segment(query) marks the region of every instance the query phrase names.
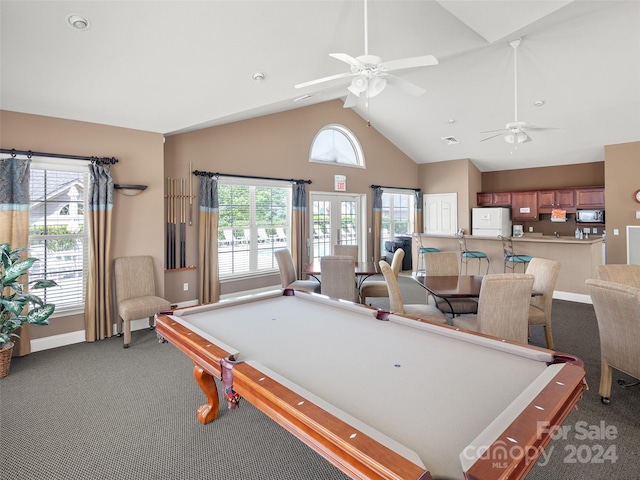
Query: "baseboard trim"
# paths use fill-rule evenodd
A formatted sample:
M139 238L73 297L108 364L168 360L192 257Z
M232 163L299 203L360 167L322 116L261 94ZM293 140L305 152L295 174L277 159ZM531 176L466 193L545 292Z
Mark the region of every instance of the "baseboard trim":
M570 301L579 303L592 304L591 296L585 294L581 294L570 292L554 291L553 298L556 299Z
M84 330L83 330L34 339L31 340L31 353L45 350L84 342L86 341L85 332ZM131 321L131 331L143 330L149 328L148 318ZM191 300L189 301L181 302L176 305L179 307L186 307L199 304L197 300ZM115 322L112 326L114 332L118 331Z

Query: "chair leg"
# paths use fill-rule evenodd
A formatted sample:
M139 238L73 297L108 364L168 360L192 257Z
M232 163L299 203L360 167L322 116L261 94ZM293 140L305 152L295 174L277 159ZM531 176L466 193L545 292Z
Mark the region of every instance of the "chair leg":
M150 316L149 319L149 329L152 330L155 328L155 316Z
M124 343L123 348L128 348L131 341L131 327L130 320L125 320L124 323Z
M551 350L554 350L554 345L552 333L552 329L550 324L547 324L543 326L546 340L547 348Z
M610 404L610 398L612 382L612 368L605 360L601 360L601 374L599 390L599 395L600 393L602 403L606 404Z

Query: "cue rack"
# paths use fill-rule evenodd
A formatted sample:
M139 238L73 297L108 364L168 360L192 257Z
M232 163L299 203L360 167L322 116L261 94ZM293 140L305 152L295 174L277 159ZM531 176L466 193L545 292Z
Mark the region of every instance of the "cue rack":
M166 198L166 270L196 269L194 265L187 266L186 261L187 229L187 224L192 227L193 223L193 200L195 197L193 193L192 176L190 175L187 188L187 179L167 177L165 200ZM188 169L191 171L191 162Z

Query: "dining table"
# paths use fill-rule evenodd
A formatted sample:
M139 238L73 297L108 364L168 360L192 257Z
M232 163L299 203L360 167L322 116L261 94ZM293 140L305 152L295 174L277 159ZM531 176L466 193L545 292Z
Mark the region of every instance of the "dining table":
M480 291L482 283L483 275L434 276L413 275L413 278L431 294L446 301L450 308L452 316L456 315L449 299L466 298L478 298L480 295ZM543 292L533 291L531 296L540 296Z
M378 273L374 262L354 262L354 271L356 278L356 283L358 290L359 290L363 282L369 277ZM319 258L314 260L304 268L303 273L307 275L311 276L320 282L321 280L321 262Z

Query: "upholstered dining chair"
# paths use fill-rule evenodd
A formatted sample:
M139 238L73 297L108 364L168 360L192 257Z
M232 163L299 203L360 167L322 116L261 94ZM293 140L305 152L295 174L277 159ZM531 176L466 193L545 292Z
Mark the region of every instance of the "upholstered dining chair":
M274 250L274 254L279 268L282 288L290 288L317 293L320 293L321 287L320 283L316 280L303 280L297 279L296 271L290 251L286 248Z
M478 260L478 274L480 274L482 262L482 260L486 260L487 264L486 273L490 272L489 271L490 265L490 261L488 256L485 252L469 250L466 244L466 239L465 235L457 235L458 241L459 241L460 251L461 265L464 264L465 275L467 271L468 262L474 259Z
M333 245L333 255L340 256L349 256L353 257L355 262L357 262L359 253L358 245Z
M454 252L435 252L429 254L424 257L425 265L425 276L459 276L459 268L458 255ZM445 313L451 313L451 306L457 314L463 314L476 313L478 309L478 302L474 299L468 298L450 299L446 300L435 298L434 300L438 309ZM428 298L432 295L427 294Z
M355 269L355 261L352 256L344 255L321 256L321 293L330 297L347 300L354 302L358 302L358 291L356 286Z
M124 348L128 348L131 341L131 321L148 317L150 329L154 327L154 318L155 314L165 310L169 310L171 306L170 302L160 297L156 296L154 274L153 260L152 256L134 256L130 257L122 257L114 259L114 275L117 311L117 335L122 336L124 323Z
M630 264L610 264L606 265L600 265L596 266L599 279L612 282L640 288L640 265Z
M478 304L478 315L461 315L453 319L453 326L494 336L500 338L526 344L528 343L528 319L530 299L533 288L534 276L529 274L511 273L513 274L488 274L483 277Z
M534 280L533 291L542 292L541 296L531 297L530 302L528 323L529 327L534 326L543 326L545 334L547 348L554 350L551 316L553 294L556 282L561 266L560 262L543 258L533 257L527 266L526 273L534 276Z
M411 315L422 319L444 324L447 322L447 318L439 309L432 305L424 304L404 304L403 301L398 281L390 265L385 260L380 260L379 265L387 284L390 306L390 310L394 313Z
M503 272L506 272L506 269L509 268L515 273L516 266L519 264L523 265L523 270L527 271L526 270L527 264L531 261L532 257L528 255L520 254L516 254L514 250L512 239L511 237L499 236L502 242L504 257L504 261Z
M614 368L635 378L640 379L640 323L640 288L623 284L596 279L587 279L585 283L591 297L597 320L600 340L601 360L601 372L599 390L602 402L606 404L610 404L611 387ZM621 386L626 387L638 384L618 381Z
M388 293L387 282L384 280L365 280L360 289L360 298L362 304L366 304L366 297L388 297ZM394 253L391 265L392 272L397 279L402 266L403 259L405 254L404 250L399 248Z

